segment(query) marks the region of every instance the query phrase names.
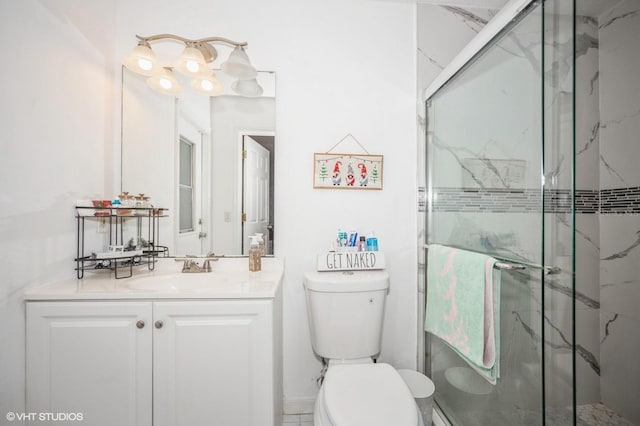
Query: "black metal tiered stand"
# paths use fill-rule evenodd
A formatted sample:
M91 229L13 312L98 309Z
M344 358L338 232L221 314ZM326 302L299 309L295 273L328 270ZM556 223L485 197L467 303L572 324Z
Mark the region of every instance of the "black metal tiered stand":
M77 230L77 239L76 268L78 280L84 278L84 271L114 270L115 279L128 278L132 276L134 266L146 265L149 270L155 269L156 257L169 257L169 250L167 246L159 245L159 219L167 216L159 213L167 210L150 207L121 208L109 207L86 207L76 206ZM93 253L88 255L85 252L85 223L87 219L91 222L97 222L104 221L108 222L109 245L125 245L123 227L125 220L136 219L137 235L140 235L140 231L143 227L146 219L147 225L147 236L148 246L143 250L142 254L128 255L126 251L116 257L101 257ZM128 270L128 274L122 276L123 270Z

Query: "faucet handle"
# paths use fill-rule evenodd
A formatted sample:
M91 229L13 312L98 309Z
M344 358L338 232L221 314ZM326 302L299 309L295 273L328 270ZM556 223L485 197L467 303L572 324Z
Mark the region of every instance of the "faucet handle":
M184 272L189 270L193 267L194 263L194 261L189 259L184 259L184 262L182 270Z
M210 260L212 259L205 259L203 263L202 270L204 270L206 272L211 272L212 270L210 263ZM212 260L216 260L218 259L214 259Z
M214 252L213 251L209 251L206 256L205 265L210 268L209 261L218 261L220 257L224 257L222 256L216 256Z
M197 266L196 262L193 259L189 258L176 258L174 259L177 263L178 262L182 261L183 263L182 272L184 272L191 269L195 265Z

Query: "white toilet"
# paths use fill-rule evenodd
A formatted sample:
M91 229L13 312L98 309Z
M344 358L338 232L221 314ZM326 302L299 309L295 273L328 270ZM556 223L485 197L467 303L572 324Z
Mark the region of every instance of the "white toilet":
M309 272L304 275L304 279L313 351L329 363L315 404L314 426L422 426L422 421L418 407L410 390L396 370L388 364L374 363L372 357L378 354L380 350L385 299L389 286L389 274L382 270L369 271L323 272Z

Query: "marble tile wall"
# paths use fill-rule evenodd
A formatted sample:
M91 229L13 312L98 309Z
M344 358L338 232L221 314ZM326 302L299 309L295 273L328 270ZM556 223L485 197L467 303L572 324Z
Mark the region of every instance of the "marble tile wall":
M576 350L576 396L578 404L596 403L600 401L600 341L599 330L600 306L599 273L600 240L598 215L577 214L575 226L575 261L576 265L575 278L576 300L575 304ZM589 17L577 16L576 23L575 107L576 132L575 163L576 185L577 194L591 189L600 204L600 189L598 169L600 142L598 35L597 21Z
M466 9L457 7L417 4L417 92L416 119L418 124L417 149L418 174L417 178L418 186L422 188L426 187L426 136L426 109L423 95L424 91L443 69L455 56L486 24L496 11L485 9ZM421 323L424 316L424 277L425 253L422 248L425 243L426 230L425 199L423 190L422 195L418 197L418 263L419 267L418 276L419 297L418 316L418 347L422 348L424 344L424 338L423 327ZM418 365L420 370L428 370L429 360L425 360L425 355L421 350L418 355ZM441 42L446 39L446 43Z
M640 352L640 263L640 220L636 187L640 184L640 171L638 164L640 153L640 2L636 0L624 0L598 17L599 39L600 129L600 177L601 195L606 202L600 216L600 287L601 309L600 321L601 361L601 374L600 378L602 399L604 404L635 424L640 424L640 364L637 360Z
M640 178L637 162L640 157L640 86L637 82L640 75L640 1L624 0L598 17L577 16L576 25L576 214L575 218L576 298L576 388L578 404L603 403L636 424L640 424L640 364L634 361L640 348L640 318L637 307L640 301ZM429 239L502 255L515 259L536 260L540 241L523 234L524 229L531 231L528 235L538 235L539 220L531 203L539 203L539 192L527 190L535 185L535 163L526 164L533 172L490 184L468 159L486 161L485 170L518 171L517 164L505 167L486 158L526 159L527 127L503 113L508 133L503 142L492 139L472 153L466 146L444 143L432 134L440 171L432 176L434 201ZM547 352L553 354L546 361L558 377L551 379L555 394L550 392L559 407L571 398L570 380L558 379L563 375L569 378L571 367L571 216L566 196L571 174L571 149L566 145L554 150L546 160L546 179L555 179L545 201L545 224L547 239L555 235L556 246L546 248L563 272L545 279L545 318L539 318L540 283L535 277L517 276L507 278L517 286L507 292L505 318L513 317L507 324L511 367L518 365L520 380L531 375L537 367L532 357L541 350L541 322L544 326ZM450 27L455 18L465 25L454 30L470 39L493 15L494 11L474 11L419 5L418 10L418 76L420 93L431 80L454 54L429 39L427 29ZM570 37L564 34L554 46L551 67L557 73L546 80L556 88L548 92L546 111L560 117L554 130L562 135L571 116L570 73L562 71L569 53ZM427 188L426 169L425 111L423 105L418 104L420 130L418 152L419 185ZM531 47L531 40L513 38L502 49L517 54L523 46ZM464 134L465 129L456 129L460 141L468 141L471 136L482 139L483 133ZM425 189L418 210L423 225L427 210ZM475 404L463 404L464 416L472 418ZM452 46L463 48L465 37L453 38ZM532 350L519 353L520 361L515 361L515 346ZM421 227L418 242L423 245L427 230ZM520 55L535 67L535 56ZM535 419L535 410L519 413ZM446 354L446 349L434 347L435 354ZM559 413L549 410L548 421ZM564 411L558 418L569 421Z

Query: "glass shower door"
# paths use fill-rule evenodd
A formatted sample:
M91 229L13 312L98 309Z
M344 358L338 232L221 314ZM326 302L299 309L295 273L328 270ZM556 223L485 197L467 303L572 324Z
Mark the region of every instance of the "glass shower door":
M451 80L427 101L427 242L484 253L515 263L527 265L523 270L502 271L500 322L500 377L496 385L491 385L478 375L451 349L437 337L427 335L425 365L436 386L435 403L453 425L500 425L573 424L573 215L573 179L571 17L555 7L560 4L548 1L544 5L534 4L505 29Z

